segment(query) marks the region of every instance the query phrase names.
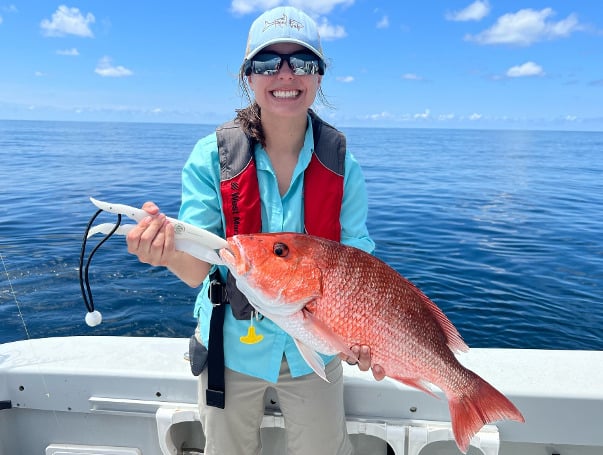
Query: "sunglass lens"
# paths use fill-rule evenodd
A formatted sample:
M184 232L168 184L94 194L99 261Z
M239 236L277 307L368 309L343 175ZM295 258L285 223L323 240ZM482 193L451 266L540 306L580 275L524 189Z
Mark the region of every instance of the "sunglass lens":
M307 75L314 74L318 73L319 67L319 61L315 56L311 54L302 53L300 54L294 54L289 57L289 63L291 68L296 75Z
M254 74L269 75L273 75L277 73L280 66L282 60L281 57L275 54L259 54L251 61L252 67L252 71Z

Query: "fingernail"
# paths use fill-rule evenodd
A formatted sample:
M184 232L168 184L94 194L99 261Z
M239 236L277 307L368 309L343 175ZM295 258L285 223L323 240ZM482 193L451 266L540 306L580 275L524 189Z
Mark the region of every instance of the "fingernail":
M361 349L363 354L367 354L371 351L369 351L369 347L367 346L362 346L362 348Z

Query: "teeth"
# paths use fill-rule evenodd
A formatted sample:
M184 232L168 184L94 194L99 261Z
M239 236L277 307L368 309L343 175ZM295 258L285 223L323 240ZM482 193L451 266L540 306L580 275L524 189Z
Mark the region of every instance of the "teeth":
M274 97L281 98L292 98L296 97L299 93L299 91L295 90L286 91L282 90L278 90L280 91L274 91L272 92Z

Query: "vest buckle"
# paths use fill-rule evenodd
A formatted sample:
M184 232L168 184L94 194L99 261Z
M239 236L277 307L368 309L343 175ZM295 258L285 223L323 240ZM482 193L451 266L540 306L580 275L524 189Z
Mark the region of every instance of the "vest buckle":
M210 282L208 290L208 296L210 301L214 307L221 305L227 301L226 296L226 287L219 279L214 278Z

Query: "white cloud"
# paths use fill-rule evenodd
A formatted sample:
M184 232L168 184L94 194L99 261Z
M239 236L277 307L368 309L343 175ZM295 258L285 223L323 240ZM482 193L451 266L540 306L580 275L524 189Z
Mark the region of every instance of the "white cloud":
M412 116L416 119L429 119L430 117L430 109L424 109L426 110L422 113L417 113Z
M381 120L394 118L392 114L386 111L382 111L382 112L374 114L370 114L365 117L366 118L372 120Z
M247 14L256 11L261 11L270 9L277 6L281 3L280 0L233 0L231 3L231 11L240 14Z
M231 0L231 11L238 14L248 14L254 12L262 12L280 5L288 5L296 7L311 15L316 16L330 13L333 9L339 6L347 7L353 5L354 0L290 0L286 1L276 0Z
M402 79L416 81L422 81L423 79L422 77L414 73L406 73L402 75Z
M474 121L482 119L482 114L474 113L468 116L469 120Z
M518 77L539 76L543 76L544 72L541 66L538 65L533 62L529 61L521 65L515 66L508 69L506 73L507 77Z
M389 25L389 20L388 16L384 15L378 23L377 21L376 27L379 29L388 28L390 24Z
M451 113L447 114L442 114L438 115L438 120L443 121L450 121L455 119L455 114Z
M57 50L56 53L56 54L66 56L79 56L79 53L77 49L75 48L72 48L70 49Z
M445 16L447 20L454 21L478 21L482 19L489 14L490 10L490 6L488 1L477 0L465 8L461 10L447 13Z
M133 75L132 71L122 66L113 66L110 57L104 56L98 63L95 72L101 76L106 77L124 77Z
M84 17L78 8L69 8L64 5L60 5L55 13L53 13L51 20L45 19L41 21L40 25L45 35L54 37L58 36L73 35L84 37L93 37L93 34L89 27L89 25L95 22L95 17L90 12Z
M35 71L34 73L35 77L42 77L46 76L46 74L40 71Z
M345 37L347 34L343 26L336 26L329 24L327 19L323 18L321 22L318 25L318 29L321 39L328 41Z
M352 76L341 76L336 78L337 81L345 83L350 83L354 81L354 77Z
M0 11L7 13L16 13L18 12L16 6L11 4L12 5L4 6L0 7ZM3 18L0 14L0 24L2 24L4 19Z
M510 13L499 17L495 25L488 29L476 35L467 35L464 39L482 44L510 44L527 46L539 41L556 39L569 36L573 32L582 29L576 14L572 13L563 20L556 22L549 20L555 13L550 7L539 11L524 8L516 13Z

